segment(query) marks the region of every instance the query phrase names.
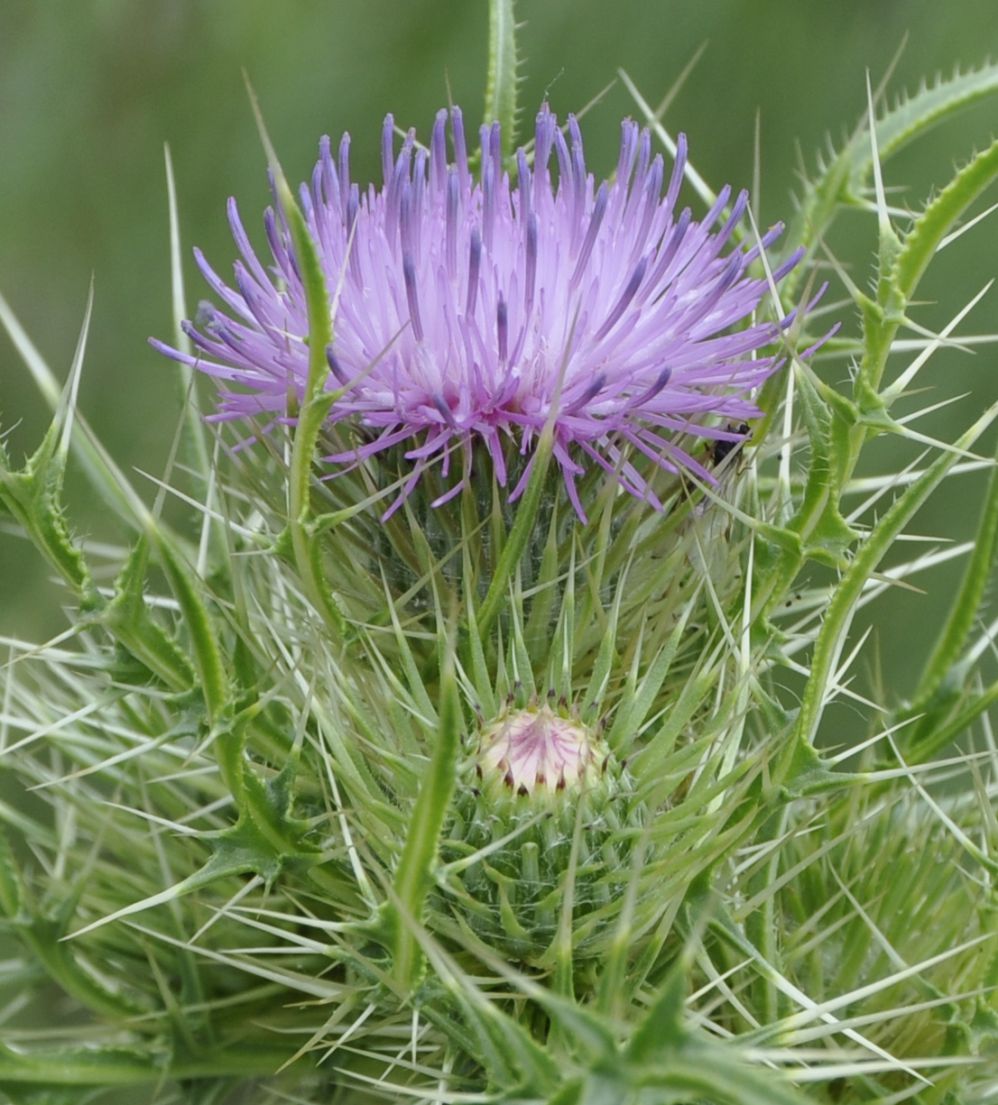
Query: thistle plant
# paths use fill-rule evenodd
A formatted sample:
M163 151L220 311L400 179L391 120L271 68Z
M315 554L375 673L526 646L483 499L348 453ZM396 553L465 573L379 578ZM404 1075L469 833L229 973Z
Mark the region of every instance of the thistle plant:
M919 284L938 253L979 222L973 207L998 174L998 143L973 156L919 211L889 205L884 177L893 154L965 106L998 92L998 67L963 73L897 101L870 89L868 115L803 185L788 227L758 228L746 193L713 192L629 79L637 120L623 123L619 160L604 182L585 166L582 121L540 107L531 139L517 146L512 9L494 3L485 120L474 154L457 107L438 114L425 144L385 122L382 184L361 188L325 139L312 180L293 194L262 124L274 199L264 221L268 258L255 249L234 204L228 216L240 258L228 283L197 254L212 301L186 310L175 202L170 206L177 334L153 343L173 360L184 396L174 446L150 503L90 430L76 403L91 309L63 387L1 300L1 319L55 419L24 464L2 453L0 500L7 526L25 536L64 586L70 626L46 644L6 637L0 708L0 1094L17 1103L484 1102L672 1105L915 1101L938 1105L998 1102L998 937L995 924L995 621L988 591L998 537L998 479L986 450L998 407L981 408L956 441L938 441L918 428L934 354L953 343L986 289L936 334L919 321ZM922 672L903 690L860 677L875 664L875 643L856 621L932 567L959 558L963 571L945 618L927 631ZM951 480L988 470L974 541L920 545L919 509ZM62 491L74 465L130 536L124 544L80 540ZM857 208L874 238L873 269L861 279L834 252L829 232L843 208ZM879 439L897 443L890 466L877 468ZM189 525L165 521L168 497Z

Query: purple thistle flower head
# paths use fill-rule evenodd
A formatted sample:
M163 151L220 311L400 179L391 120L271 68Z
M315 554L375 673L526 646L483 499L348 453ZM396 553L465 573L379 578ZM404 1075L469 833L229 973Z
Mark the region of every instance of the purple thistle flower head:
M472 175L460 110L438 112L428 150L409 132L396 152L393 119L387 117L382 134L383 185L362 191L349 178L349 137L344 135L336 155L325 138L310 183L300 189L300 201L326 277L334 337L328 349L328 390L343 391L331 407L330 422L353 420L365 429L361 445L326 458L332 465L347 466L388 450L401 450L412 471L389 513L404 501L429 466L437 464L449 487L433 504L444 503L468 483L475 451L486 453L499 484L523 492L542 430L550 422L555 457L575 511L586 518L576 481L590 463L604 469L623 489L658 506L649 478L659 468L712 482L712 475L694 456L696 439L735 440L740 435L728 427L760 414L751 394L779 365L771 346L793 316L760 323L752 317L769 292L769 281L748 269L783 230L774 226L754 245L729 248L749 198L725 187L702 220L676 208L687 157L683 136L667 183L661 155L652 156L650 134L630 121L623 122L619 160L612 179L598 184L586 169L580 127L571 115L564 132L546 106L538 115L532 157L518 150L515 184L502 166L499 124L481 128L481 168ZM203 306L197 323L184 326L198 353L193 357L154 340L157 349L220 380L218 421L270 414L272 423L291 420L308 378L308 318L298 263L279 205L264 215L272 266L260 263L231 200L228 218L242 258L234 264L234 285L225 284L197 251L197 263L224 309ZM796 253L770 275L778 282L800 259Z

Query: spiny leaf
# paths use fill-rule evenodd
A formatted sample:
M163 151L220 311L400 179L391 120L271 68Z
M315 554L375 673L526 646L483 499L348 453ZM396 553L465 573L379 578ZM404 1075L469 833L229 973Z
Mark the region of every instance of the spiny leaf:
M952 77L921 88L913 95L903 96L878 119L876 127L878 151L882 160L888 159L909 143L924 134L947 118L983 99L998 92L998 65L988 64L978 69L956 74ZM864 143L856 153L850 171L850 190L857 196L866 185L872 166L869 143Z
M637 685L631 686L629 680L629 693L622 700L606 738L611 748L619 754L624 754L633 742L657 699L685 632L687 622L693 610L693 604L684 607L664 646L659 650L654 659L648 666Z
M833 393L804 366L797 375L797 388L809 441L810 455L806 482L795 517L789 525L810 543L821 545L833 556L842 554L854 541L856 535L840 516L838 502L840 491L848 475L848 436L858 417L851 403Z
M686 1038L686 1031L683 1021L683 1013L687 987L687 978L689 965L687 955L682 955L671 967L652 1006L629 1042L626 1053L629 1060L640 1063L662 1056L662 1052L674 1052L681 1048Z
M737 1047L714 1045L688 1049L688 1053L671 1059L659 1068L642 1074L639 1083L642 1091L631 1099L638 1105L685 1105L691 1096L718 1105L809 1105L809 1098L789 1084L785 1077L777 1073L760 1074L738 1055Z
M546 484L545 478L551 457L553 442L552 429L550 422L544 429L533 457L529 478L511 529L504 543L485 598L477 612L477 618L480 635L486 636L498 615L501 605L507 599L507 589L521 560L533 533Z
M288 867L308 867L316 862L317 853L310 849L300 849L291 841L273 841L272 834L262 831L260 823L247 816L231 828L206 839L213 853L200 868L171 886L140 900L133 902L70 933L68 938L78 938L112 923L186 896L229 877L252 873L271 883Z
M0 826L0 910L8 919L18 916L24 897L24 893L19 870L4 829Z
M129 555L115 583L115 594L99 615L100 622L127 651L173 690L184 691L193 687L195 679L194 669L178 645L151 616L145 593L146 577L148 562L148 540L143 537L138 540Z
M71 434L70 447L81 462L90 483L106 503L130 526L145 519L147 511L121 471L95 436L81 415L75 414L75 424L78 432ZM0 322L10 337L47 404L60 421L59 412L64 409L63 392L54 375L26 334L7 302L0 295ZM78 347L78 355L82 357L82 349L86 331L84 325ZM91 306L88 299L88 315Z
M229 687L220 647L213 622L201 593L201 588L192 570L184 562L173 541L162 531L158 529L152 533L155 546L186 624L199 677L199 688L202 694L209 724L221 717L229 702Z
M213 1055L210 1070L205 1070L203 1062L178 1063L171 1067L164 1053L124 1047L50 1048L35 1050L29 1053L15 1052L0 1043L0 1084L85 1087L91 1086L110 1087L160 1083L164 1078L215 1077L228 1075L242 1077L272 1074L292 1055L291 1049L277 1049L272 1043L262 1046L258 1043L218 1049Z
M986 65L980 69L954 76L903 99L879 118L876 124L876 146L881 160L886 160L910 142L958 111L998 91L998 65ZM790 243L803 243L812 251L821 239L840 205L856 201L866 188L873 165L873 149L865 125L856 129L842 150L824 165L816 182L808 184L788 234ZM790 295L806 270L806 266L799 266L783 284Z
M65 520L61 496L66 459L59 447L61 426L57 418L51 425L39 447L19 472L8 467L5 454L0 454L0 502L14 517L49 563L74 590L85 606L92 606L99 603L82 550L73 540Z
M915 220L911 229L905 237L901 251L896 260L893 277L899 291L906 300L910 300L924 272L943 240L966 209L998 176L998 140L995 141L963 167Z
M178 206L173 166L169 146L165 145L164 153L168 206L170 263L174 338L177 348L186 353L190 353L190 341L182 325L188 314L185 300ZM201 420L195 385L195 370L189 365L181 361L177 365L180 383L180 397L183 404L184 418L182 433L181 457L198 475L200 490L208 486L210 459L205 438L205 429Z
M926 762L941 749L968 731L969 727L980 717L984 716L998 701L998 681L995 681L982 692L969 698L957 714L943 721L937 720L931 731L927 732L920 742L913 746L907 758L913 763ZM936 711L937 715L943 711Z
M931 707L940 689L958 661L973 627L989 583L993 578L998 540L998 456L992 470L978 529L959 589L950 606L949 613L940 631L917 685L918 697L901 718L925 714L905 736L913 742L923 739L939 726L940 719Z
M63 992L96 1015L119 1021L147 1011L125 994L105 986L100 976L85 968L80 962L74 949L62 940L65 935L65 919L60 917L35 916L22 919L14 929L30 950L35 960Z
M811 742L822 713L830 679L836 664L858 600L868 580L895 538L959 459L959 451L943 452L897 499L871 532L835 590L816 642L796 728L796 740L806 744ZM956 443L957 450L968 450L998 414L998 403L971 426ZM788 751L792 757L793 749L791 745Z

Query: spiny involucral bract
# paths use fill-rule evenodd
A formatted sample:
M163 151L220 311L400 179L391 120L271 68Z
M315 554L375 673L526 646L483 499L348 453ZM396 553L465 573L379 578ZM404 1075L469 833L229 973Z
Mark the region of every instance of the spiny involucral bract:
M476 745L465 763L442 854L444 895L449 907L489 945L525 962L540 962L553 942L566 898L571 902L573 943L578 955L592 955L624 895L631 870L629 860L633 841L640 832L644 806L636 799L630 779L599 733L566 707L532 703L523 707L508 706L495 720L481 725Z

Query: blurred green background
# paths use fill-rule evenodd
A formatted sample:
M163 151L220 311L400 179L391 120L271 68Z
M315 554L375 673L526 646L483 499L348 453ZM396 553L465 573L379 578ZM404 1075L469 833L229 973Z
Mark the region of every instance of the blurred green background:
M267 199L262 153L243 85L242 69L251 77L288 175L300 180L311 168L319 135L352 131L356 180L375 173L380 121L386 112L425 131L450 92L474 124L480 109L487 28L486 0L185 0L0 0L0 289L59 376L68 370L92 273L97 297L80 405L123 466L161 471L176 418L174 366L150 351L146 337L171 334L163 144L169 141L176 167L191 308L204 293L188 253L197 242L224 274L234 253L224 216L225 197L236 195L250 229ZM707 49L665 119L670 129L687 131L695 165L712 184L750 185L757 113L761 122L762 214L766 222L789 215L800 157L809 167L828 133L838 140L865 108L865 71L879 78L907 38L891 87L898 91L938 72L980 63L995 45L994 0L666 0L520 0L524 119L546 95L560 114L583 106L624 66L651 102L657 102L701 44ZM0 531L0 631L40 637L63 625L58 600L22 540ZM975 109L889 166L888 185L914 184L899 200L914 202L993 131L998 104ZM989 222L950 252L928 287L924 324L940 325L998 270L998 222ZM947 353L929 375L938 397L972 393L926 428L951 434L998 394L995 356L986 349L974 357ZM937 616L956 569L933 576L928 599L901 591L881 608L887 676L902 680L927 619ZM0 420L15 460L34 447L48 417L8 340L0 335ZM585 122L588 156L597 172L612 168L620 117L634 109L619 82ZM980 482L964 477L957 496L944 495L920 517L922 531L960 537L972 532ZM844 259L864 284L874 245L870 220L854 214L839 239ZM98 511L77 496L73 518L80 532L98 538L117 536ZM965 326L972 331L998 330L994 292ZM877 461L890 464L889 450L878 447Z

